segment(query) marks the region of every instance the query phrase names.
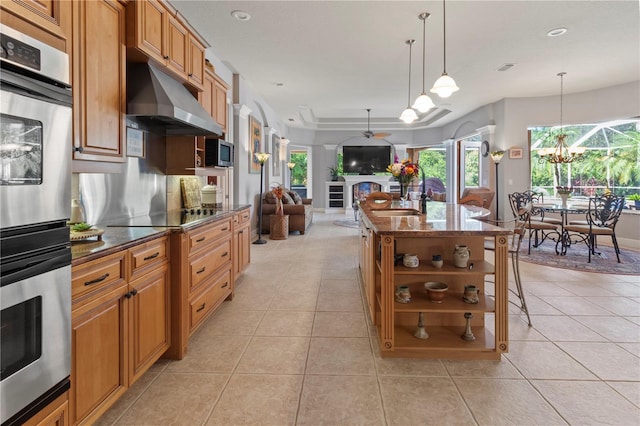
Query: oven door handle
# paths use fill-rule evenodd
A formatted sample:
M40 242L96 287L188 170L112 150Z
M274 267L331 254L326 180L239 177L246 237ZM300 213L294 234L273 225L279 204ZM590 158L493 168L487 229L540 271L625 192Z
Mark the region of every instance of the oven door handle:
M26 258L16 260L2 265L0 280L0 287L12 284L16 282L60 268L71 264L71 252L69 248L66 248L52 252Z

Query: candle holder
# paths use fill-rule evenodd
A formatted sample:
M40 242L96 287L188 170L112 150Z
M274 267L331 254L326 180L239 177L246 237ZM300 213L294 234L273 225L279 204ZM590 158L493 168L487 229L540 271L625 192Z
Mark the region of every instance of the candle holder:
M467 313L463 314L466 319L466 325L464 334L461 336L463 340L468 341L474 341L475 337L472 331L471 326L471 320L473 317L472 313L467 312Z
M414 334L415 337L419 339L428 339L429 335L426 331L424 327L424 316L423 312L419 312L419 316L418 327Z

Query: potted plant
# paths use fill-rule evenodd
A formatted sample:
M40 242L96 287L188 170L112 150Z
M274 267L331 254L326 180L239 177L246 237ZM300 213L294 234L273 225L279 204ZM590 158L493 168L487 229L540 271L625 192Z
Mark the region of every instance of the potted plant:
M627 197L628 200L634 201L634 205L636 210L640 210L640 194L632 194Z
M330 175L331 177L331 181L337 181L339 173L337 167L329 167Z

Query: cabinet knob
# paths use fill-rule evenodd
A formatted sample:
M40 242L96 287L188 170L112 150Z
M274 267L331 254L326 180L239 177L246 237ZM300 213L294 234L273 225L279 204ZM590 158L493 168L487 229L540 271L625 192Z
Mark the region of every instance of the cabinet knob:
M188 76L191 77L193 76L193 73L189 73Z
M124 296L126 299L130 299L132 296L131 292L129 292L124 295Z
M162 57L165 59L169 59L169 57L170 56L166 55Z
M137 288L136 290L135 288L131 291L131 295L134 296L138 294Z
M79 147L74 147L74 151L76 152L80 152L81 154L83 151L83 147L81 146L77 146Z

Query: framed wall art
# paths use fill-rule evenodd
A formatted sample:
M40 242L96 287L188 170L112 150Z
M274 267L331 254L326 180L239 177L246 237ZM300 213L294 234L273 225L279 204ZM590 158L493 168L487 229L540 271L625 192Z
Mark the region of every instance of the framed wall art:
M260 164L256 158L255 153L259 152L263 152L262 145L262 124L255 117L251 116L249 118L249 141L250 145L249 154L249 172L252 174L260 174L261 170Z
M512 159L522 159L523 157L523 149L521 148L513 148L509 149L509 158Z
M272 175L275 177L280 175L281 162L280 157L280 152L281 146L280 144L281 138L274 134L272 136L272 148L271 152L272 166Z

